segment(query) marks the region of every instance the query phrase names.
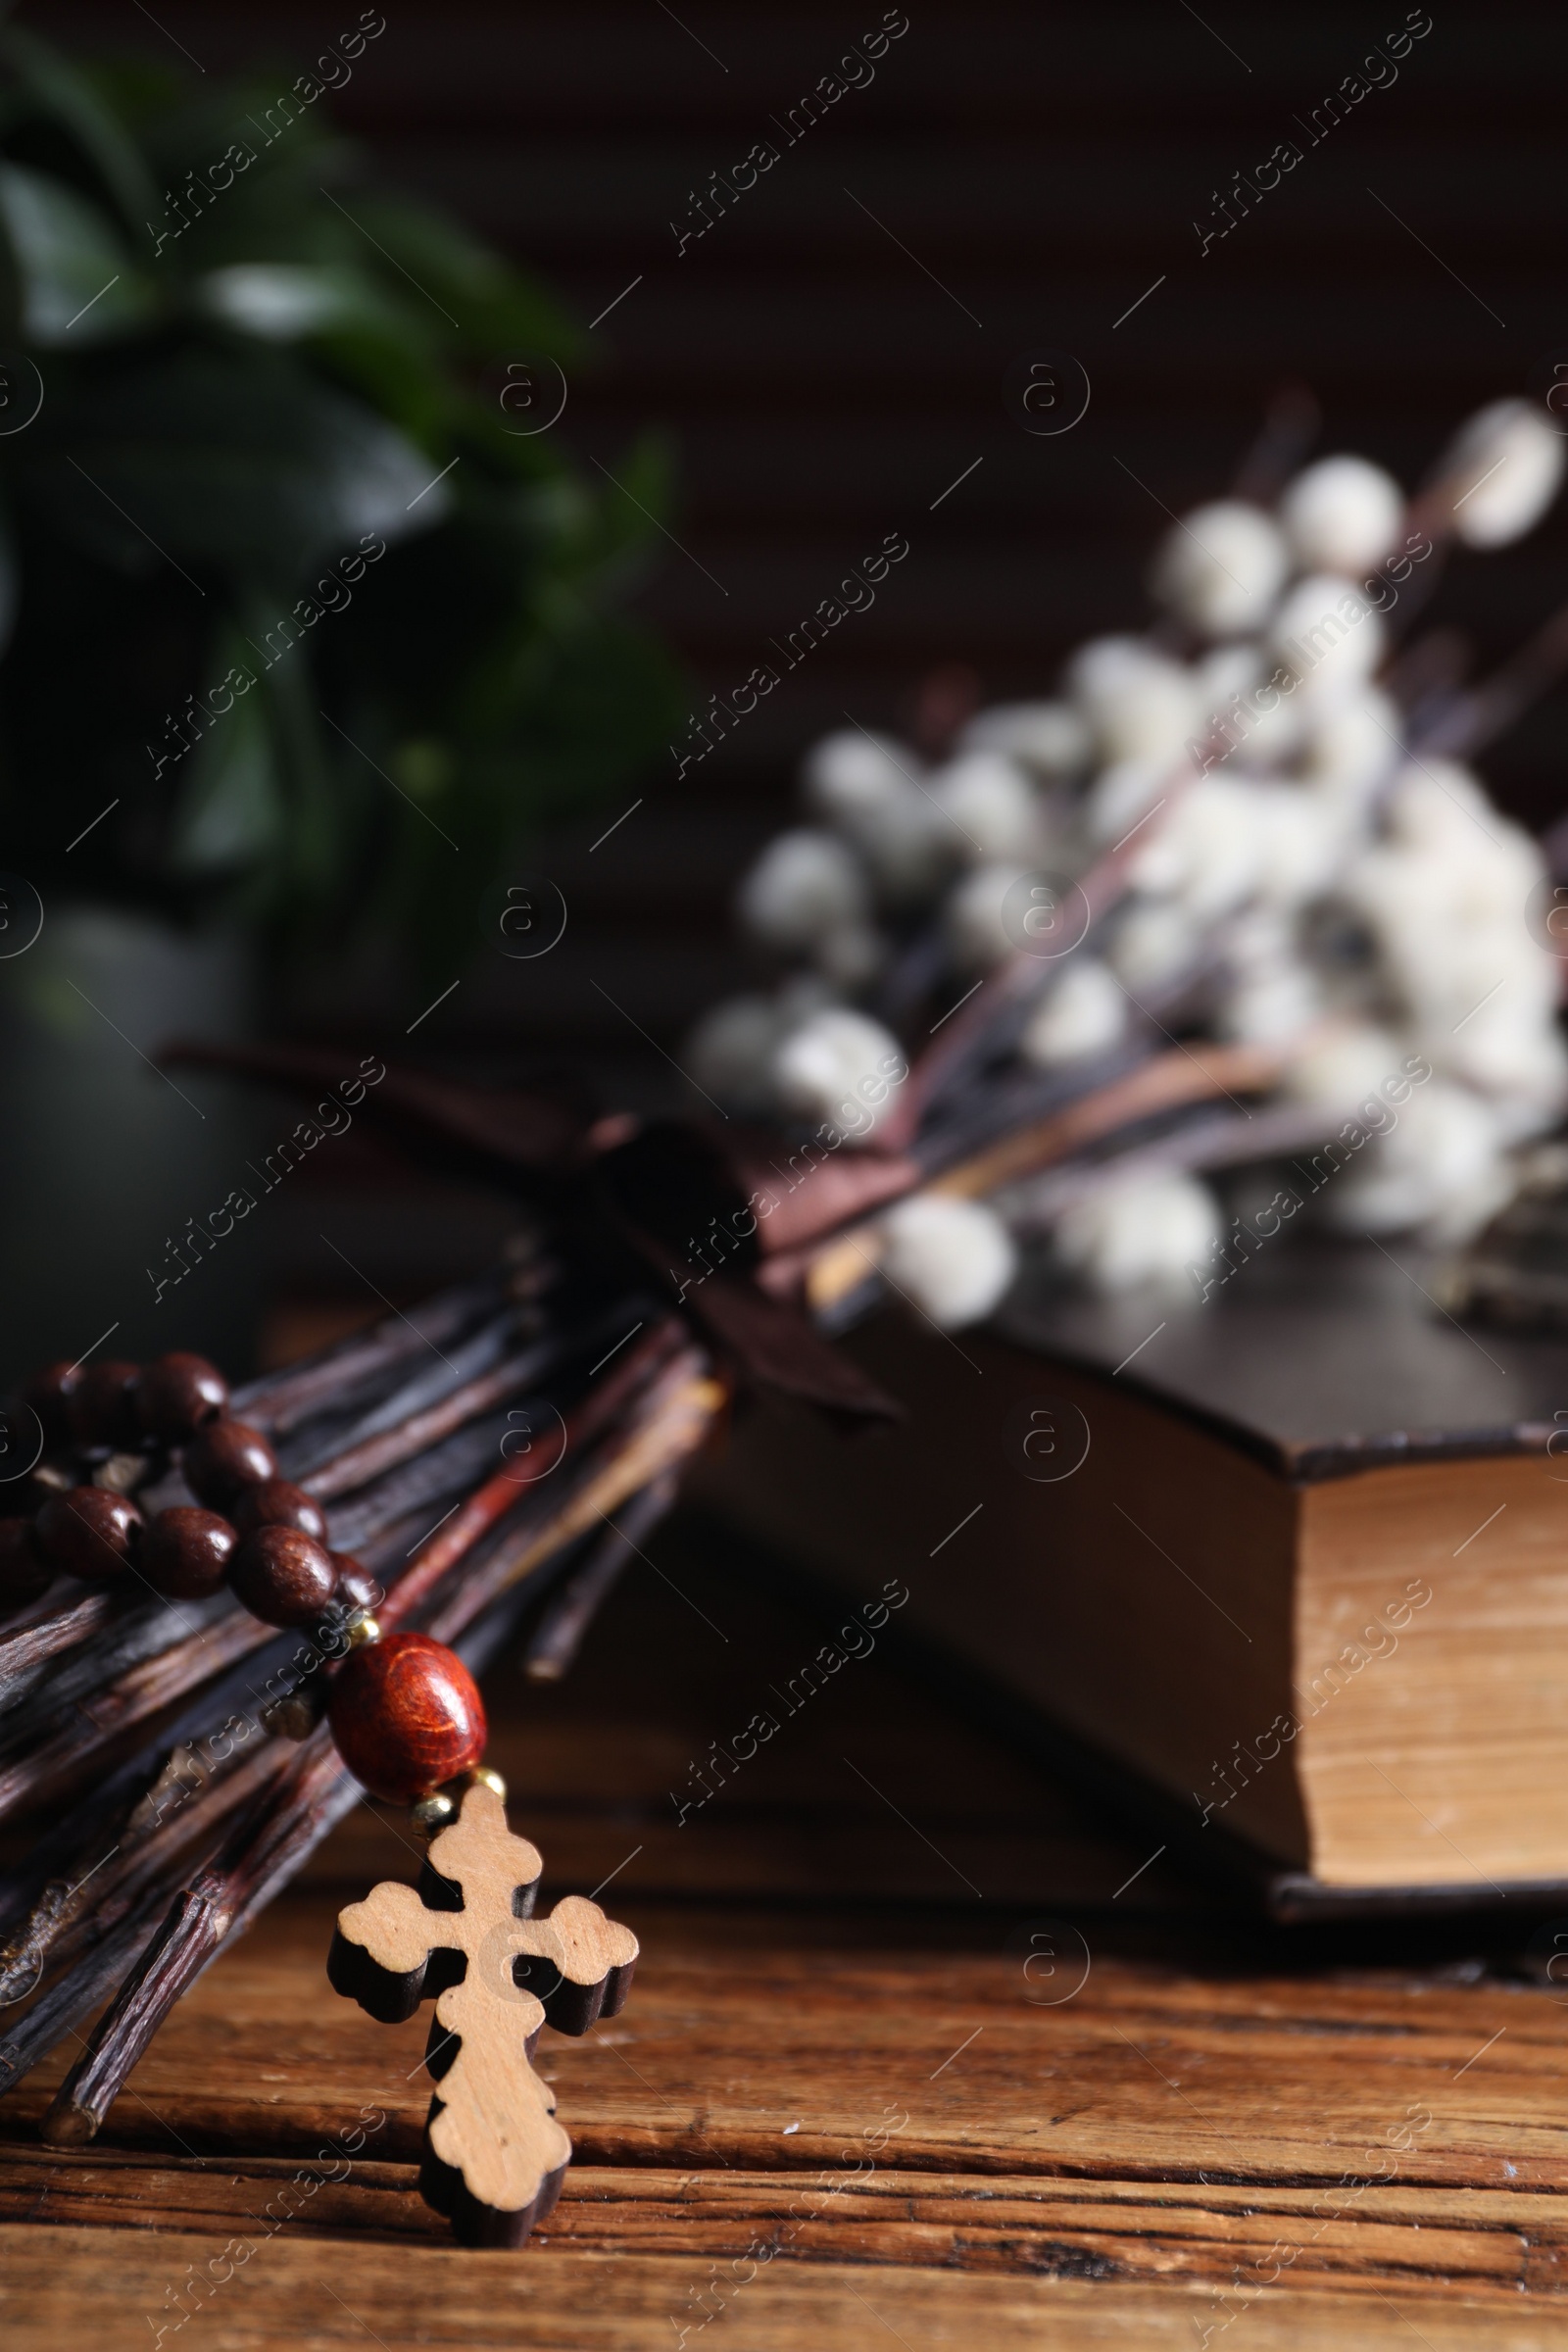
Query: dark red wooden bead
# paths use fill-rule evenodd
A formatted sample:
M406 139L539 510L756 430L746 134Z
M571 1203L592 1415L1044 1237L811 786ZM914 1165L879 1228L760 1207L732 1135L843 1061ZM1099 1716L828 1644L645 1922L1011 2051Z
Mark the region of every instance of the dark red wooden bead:
M160 1512L145 1530L138 1566L155 1591L170 1598L202 1599L220 1589L238 1541L234 1527L219 1514L193 1506L175 1506Z
M314 1539L295 1528L269 1524L242 1539L228 1566L228 1583L242 1604L265 1623L280 1626L308 1625L320 1619L336 1590L336 1573L330 1554Z
M348 1610L373 1612L385 1595L381 1581L360 1561L347 1553L335 1551L330 1554L336 1568L338 1577L336 1598Z
M181 1466L187 1483L200 1501L219 1511L229 1511L246 1488L276 1477L277 1459L265 1436L245 1423L221 1418L207 1424L184 1449Z
M43 1559L34 1543L32 1522L24 1518L0 1518L0 1611L21 1608L41 1595L55 1579L56 1570Z
M349 1769L370 1793L394 1802L412 1802L480 1762L488 1733L484 1710L474 1680L454 1652L422 1633L404 1631L353 1650L337 1673L328 1711L334 1740Z
M68 1413L72 1434L80 1445L123 1447L137 1445L141 1432L137 1408L140 1367L123 1359L108 1359L84 1368L71 1392Z
M272 1525L294 1528L324 1544L327 1532L326 1514L319 1503L302 1489L281 1478L271 1478L244 1489L235 1507L235 1524L242 1534L250 1534L262 1526Z
M43 1506L34 1525L34 1539L41 1554L59 1570L88 1581L101 1582L115 1581L128 1573L142 1528L141 1513L129 1498L93 1487L79 1487L56 1495Z
M62 1359L39 1372L26 1385L24 1396L41 1420L47 1441L59 1444L70 1435L70 1401L80 1376L78 1367Z
M190 1440L203 1425L220 1417L228 1406L229 1386L215 1366L199 1354L177 1351L159 1356L143 1370L137 1400L141 1427L146 1434L171 1445Z

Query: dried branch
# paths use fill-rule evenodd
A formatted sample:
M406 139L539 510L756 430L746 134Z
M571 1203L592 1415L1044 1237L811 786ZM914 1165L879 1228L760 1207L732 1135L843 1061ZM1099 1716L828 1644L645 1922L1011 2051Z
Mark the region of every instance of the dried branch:
M64 2081L43 2127L52 2144L78 2145L92 2138L159 2025L231 1936L241 1934L359 1795L324 1725L306 1742L279 1781L230 1838L220 1855L175 1894L163 1923L96 2030L87 2051ZM429 1616L429 1631L438 1639L456 1642L496 1601L546 1569L571 1543L640 1490L668 1474L702 1443L724 1393L700 1371L700 1352L686 1348L676 1359L642 1371L646 1394L625 1441L604 1446L605 1460L586 1468L558 1509L549 1513L538 1492L528 1497L516 1526L475 1561ZM404 1624L439 1588L440 1537L388 1603L387 1616Z
M173 1644L124 1674L83 1705L60 1731L0 1769L0 1820L54 1795L74 1782L127 1731L175 1702L188 1689L273 1641L273 1631L236 1606L220 1622Z
M352 1334L299 1363L262 1377L233 1394L232 1410L274 1436L287 1433L329 1400L340 1400L358 1385L392 1371L424 1348L450 1343L481 1316L496 1311L507 1294L508 1274L501 1267L436 1295L408 1314L396 1312L364 1332Z
M0 1706L9 1705L46 1663L89 1639L111 1622L120 1604L109 1592L90 1592L55 1613L23 1626L0 1641Z
M618 1525L612 1523L603 1539L592 1548L584 1562L568 1576L557 1595L548 1603L523 1655L525 1672L532 1681L551 1682L561 1680L572 1664L588 1630L638 1551L641 1542L665 1514L674 1498L674 1481L668 1474L629 1499Z
M99 1942L151 1895L165 1891L170 1866L199 1840L211 1842L222 1821L282 1770L291 1752L283 1741L263 1740L254 1753L235 1758L226 1770L208 1769L194 1788L170 1772L154 1785L91 1867L75 1881L51 1880L0 1947L0 2008L24 1999L59 1963Z
M298 1482L323 1502L362 1488L373 1478L418 1454L535 1381L537 1348L512 1356L488 1373L461 1387L439 1402L335 1455Z

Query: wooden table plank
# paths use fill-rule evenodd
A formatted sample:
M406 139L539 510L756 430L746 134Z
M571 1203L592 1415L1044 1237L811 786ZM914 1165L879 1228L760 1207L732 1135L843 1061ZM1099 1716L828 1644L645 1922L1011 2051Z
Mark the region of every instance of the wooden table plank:
M1238 2272L1256 2279L1288 2272L1293 2284L1446 2296L1454 2288L1563 2295L1568 2315L1568 2201L1548 2195L1373 2184L1349 2204L1319 2190L952 2175L833 2168L803 2174L577 2165L536 2245L612 2254L666 2254L736 2267L784 2258L1103 2279L1177 2279L1230 2288ZM301 2169L293 2159L148 2161L126 2151L74 2152L0 2146L0 2220L259 2239L286 2223L290 2239L343 2237L399 2244L450 2244L444 2225L418 2198L416 2166L360 2161L341 2179L330 2166Z
M400 1818L364 1808L321 1849L305 1880L201 1981L148 2052L93 2149L50 2152L33 2135L67 2050L0 2104L0 2300L8 2343L173 2341L192 2275L234 2267L201 2328L225 2348L348 2341L642 2345L677 2340L835 2352L900 2336L907 2345L1199 2343L1246 2318L1248 2348L1338 2342L1529 2345L1568 2340L1568 2008L1459 1924L1289 1935L1155 1862L1140 1834L1098 1821L1068 1793L874 1657L855 1667L682 1828L668 1793L761 1681L809 1653L816 1623L668 1546L660 1557L678 1591L642 1571L572 1683L536 1693L506 1664L488 1686L515 1814L546 1852L545 1899L600 1884L646 1951L628 2010L581 2042L547 2034L538 2055L578 2151L564 2196L524 2256L458 2255L416 2192L426 2020L385 2029L325 1990L321 1967L335 1908L380 1875L413 1876L418 1856Z
M1245 2322L1247 2352L1312 2352L1353 2344L1357 2352L1405 2352L1419 2337L1436 2352L1544 2352L1568 2340L1562 2317L1524 2306L1518 2294L1416 2299L1400 2286L1384 2297L1276 2288L1222 2297L1206 2285L979 2275L924 2267L777 2260L738 2278L698 2256L607 2255L547 2245L522 2260L432 2246L398 2248L274 2236L236 2269L234 2254L214 2256L210 2236L114 2237L113 2258L81 2266L81 2234L62 2228L0 2226L0 2319L14 2352L51 2352L88 2342L99 2352L177 2344L182 2320L193 2341L241 2352L337 2352L339 2347L479 2346L537 2352L650 2352L657 2346L731 2345L739 2352L808 2352L899 2342L917 2352L1164 2352L1222 2342L1227 2326Z
M1568 2191L1568 2013L1532 1985L1465 1985L1415 1977L1332 1984L1307 1976L1215 1981L1106 1955L1069 2002L1034 2006L1015 1955L814 1948L795 1920L773 1916L778 1942L731 1944L707 1922L620 1907L645 1940L634 2002L619 2020L578 2040L547 2034L539 2061L583 2156L613 2162L822 2166L891 2128L902 2165L980 2172L1070 2172L1322 2182L1395 2163L1402 2179ZM306 2155L368 2110L388 2117L382 2155L413 2154L427 2101L424 2014L388 2028L322 1991L321 1971L336 1899L320 1890L285 1900L188 1995L142 2061L106 2131L111 2143ZM65 2051L11 2095L10 2130L37 2118L69 2057Z

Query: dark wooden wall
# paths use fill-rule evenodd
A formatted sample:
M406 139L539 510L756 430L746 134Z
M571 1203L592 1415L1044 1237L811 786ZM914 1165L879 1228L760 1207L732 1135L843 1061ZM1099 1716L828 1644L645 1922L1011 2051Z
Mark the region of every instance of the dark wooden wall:
M547 10L481 0L386 0L387 29L366 53L337 110L391 173L439 198L546 272L590 320L638 279L592 334L600 369L575 383L562 432L607 466L645 422L666 426L680 452L680 514L645 600L707 689L733 685L889 530L911 543L870 612L848 620L719 751L680 782L656 769L642 809L590 859L587 834L555 857L574 908L568 940L513 1000L469 990L447 1017L641 1052L588 981L591 974L668 1043L705 994L734 968L723 900L749 846L779 817L802 747L847 710L869 725L896 719L932 663L969 663L992 694L1041 691L1076 638L1140 618L1142 570L1164 513L1221 487L1272 386L1299 375L1322 396L1327 447L1354 447L1413 473L1468 406L1523 385L1533 362L1568 337L1561 186L1568 27L1560 8L1433 2L1432 28L1334 129L1309 146L1312 112L1407 15L1402 5L1040 7L908 0L908 31L706 235L678 255L671 227L714 169L725 174L884 13L876 2L768 10L687 0L588 0ZM188 47L213 74L242 62L297 63L358 16L358 8L160 0L157 27L128 1L60 0L23 14L71 49ZM1445 589L1445 608L1500 649L1560 595L1568 534L1559 523L1511 558L1468 564ZM1009 361L1041 346L1076 354L1093 383L1089 415L1061 438L1032 438L1007 415L1001 387ZM1545 713L1492 762L1505 795L1539 818L1566 800L1560 713ZM1204 255L1194 223L1216 220L1215 194L1289 138L1306 150L1299 165Z

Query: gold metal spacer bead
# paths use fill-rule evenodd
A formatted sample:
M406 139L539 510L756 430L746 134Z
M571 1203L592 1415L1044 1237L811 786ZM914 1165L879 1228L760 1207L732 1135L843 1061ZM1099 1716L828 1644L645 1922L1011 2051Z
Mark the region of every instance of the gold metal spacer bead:
M482 1786L493 1791L504 1805L507 1799L507 1784L499 1772L489 1767L481 1765L469 1770L463 1778L464 1787Z
M429 1838L457 1817L458 1807L456 1801L448 1794L438 1791L417 1800L411 1809L411 1821L416 1830Z
M374 1643L381 1639L381 1630L377 1620L368 1613L351 1621L346 1629L345 1639L350 1649Z

